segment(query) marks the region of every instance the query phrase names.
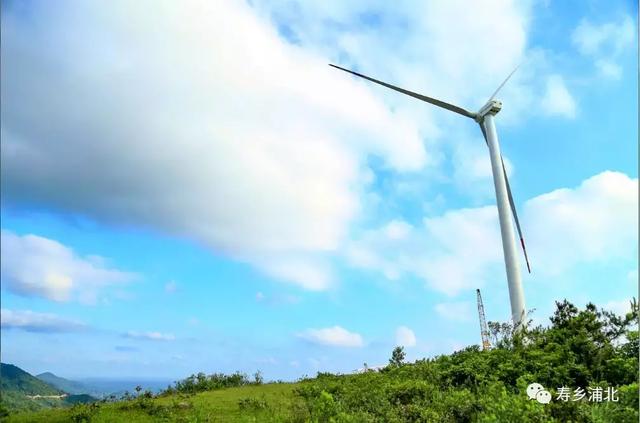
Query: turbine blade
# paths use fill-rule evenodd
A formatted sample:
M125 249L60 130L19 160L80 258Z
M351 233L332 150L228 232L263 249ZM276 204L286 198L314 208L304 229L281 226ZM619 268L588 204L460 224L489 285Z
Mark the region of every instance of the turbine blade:
M485 127L484 126L484 121L481 121L479 125L481 129L486 145L488 146L488 141Z
M522 231L520 225L517 213L512 194L504 163L501 155L502 167L506 185L508 196L509 201L511 208L512 213L516 226L520 240L526 263L529 274L531 271L530 264L526 248Z
M474 119L477 115L474 113L466 110L462 108L437 99L426 96L401 88L364 75L332 64L328 64L332 67L352 74L378 84L412 97L459 114Z
M487 103L493 100L494 98L497 94L512 76L518 69L520 66L520 64L518 64L513 70L505 79L495 91L491 96L487 102Z
M524 239L512 194L503 159L501 154L501 163L506 185L509 203L518 233L520 240L527 267L528 272L531 273L530 263L528 257L525 244ZM485 128L484 128L483 121L480 126L486 144L488 145L488 141Z

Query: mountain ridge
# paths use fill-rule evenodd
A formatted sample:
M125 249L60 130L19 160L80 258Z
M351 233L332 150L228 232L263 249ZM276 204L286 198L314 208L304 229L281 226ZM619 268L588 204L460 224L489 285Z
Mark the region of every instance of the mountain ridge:
M34 376L15 365L6 363L0 363L0 378L1 404L8 409L14 411L35 411L43 409L70 406L77 403L84 403L96 401L94 397L83 393L79 394L73 394L50 384ZM54 377L58 377L51 373Z
M76 381L67 379L56 375L51 372L46 372L36 375L35 377L44 382L48 384L69 394L75 395L84 394L88 394L93 395L92 388L86 385L81 382Z

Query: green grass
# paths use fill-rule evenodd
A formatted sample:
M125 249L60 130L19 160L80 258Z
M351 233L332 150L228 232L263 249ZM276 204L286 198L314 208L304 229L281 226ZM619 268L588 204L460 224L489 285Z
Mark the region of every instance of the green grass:
M90 422L125 422L129 423L166 421L201 422L263 422L304 421L309 418L303 401L292 393L298 384L290 383L275 383L258 386L247 386L200 393L193 395L177 394L145 400L136 400L114 403L99 404L96 408L88 405L65 409L52 409L33 413L21 413L10 415L5 422L45 422L49 423L83 421L83 416L90 417ZM240 406L241 400L245 406Z

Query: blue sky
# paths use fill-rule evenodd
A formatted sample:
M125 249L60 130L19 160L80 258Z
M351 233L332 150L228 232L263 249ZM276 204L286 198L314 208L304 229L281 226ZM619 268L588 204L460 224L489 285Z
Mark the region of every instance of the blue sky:
M319 371L346 371L386 362L394 345L405 345L410 360L442 354L480 341L474 290L481 287L488 320L507 321L510 313L488 153L475 123L357 79L326 66L330 61L476 111L517 63L522 66L499 94L504 106L496 121L534 272L527 275L521 258L526 303L537 323L544 323L556 301L566 298L582 306L589 301L621 313L637 290L637 4L629 1L488 1L472 10L466 2L312 2L284 1L212 2L2 2L2 359L34 373L50 371L65 377L144 377L181 378L198 371L262 371L267 379L292 379Z

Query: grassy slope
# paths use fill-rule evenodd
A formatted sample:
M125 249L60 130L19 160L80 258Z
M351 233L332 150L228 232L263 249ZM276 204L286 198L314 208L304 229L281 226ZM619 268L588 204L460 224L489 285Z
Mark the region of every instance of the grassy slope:
M191 396L173 395L150 400L159 411L155 412L135 406L136 401L103 404L93 413L91 423L122 421L129 423L162 421L164 417L168 421L180 420L181 417L191 421L228 422L262 422L291 420L294 414L306 417L303 403L293 395L293 390L298 384L268 384L260 386L248 386L201 393ZM11 415L6 422L43 422L51 423L71 421L74 414L79 414L81 409L54 409L33 413L24 413ZM263 410L250 408L241 410L239 406L239 400L250 398L265 402L269 405L268 410ZM90 406L85 406L82 410L89 410Z

